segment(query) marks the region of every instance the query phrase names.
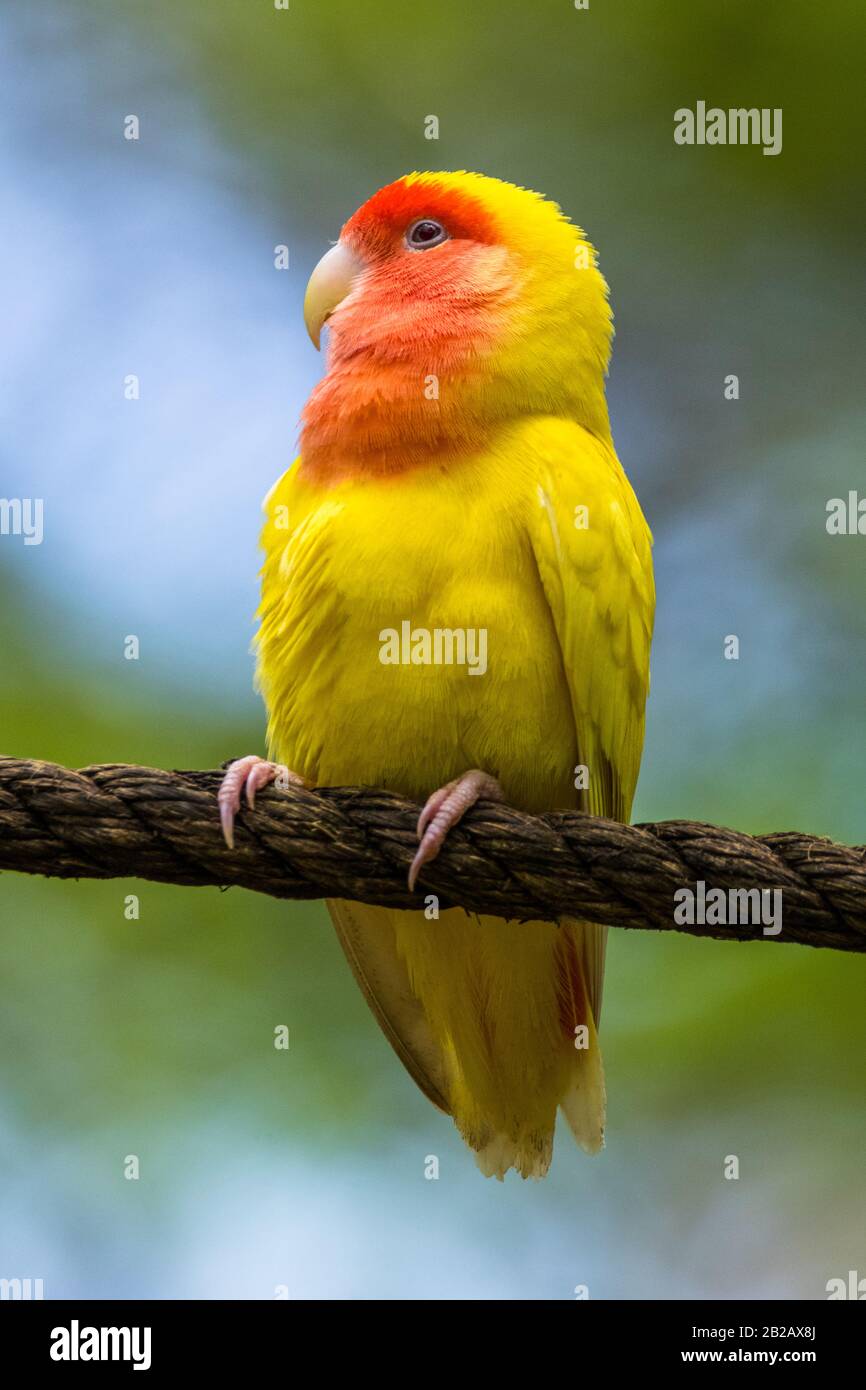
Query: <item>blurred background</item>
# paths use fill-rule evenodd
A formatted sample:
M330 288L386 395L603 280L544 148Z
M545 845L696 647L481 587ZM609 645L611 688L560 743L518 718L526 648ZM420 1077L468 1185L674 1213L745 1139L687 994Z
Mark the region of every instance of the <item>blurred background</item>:
M616 444L656 536L658 612L646 751L634 818L696 817L756 832L794 828L864 843L864 537L827 535L826 500L866 486L863 452L862 61L866 12L856 1L645 0L574 7L573 0L439 0L435 7L325 0L149 1L5 0L0 19L0 496L44 498L44 543L0 536L0 752L80 764L110 760L202 768L263 746L264 715L251 684L261 498L293 457L300 406L323 366L306 339L300 310L308 273L349 214L377 187L412 168L473 168L536 188L560 202L597 243L618 327L609 393ZM592 1298L824 1297L827 1279L866 1272L864 958L791 946L612 932L603 1030L610 1102L607 1152L589 1162L562 1133L545 1183L485 1182L449 1123L425 1102L390 1051L349 974L322 905L129 882L63 883L5 874L0 882L0 1277L43 1277L46 1296L270 1297L283 1285L291 1297L568 1299L585 1283ZM675 146L673 112L697 104L783 108L783 149ZM726 635L740 636L740 661L723 660ZM123 659L126 635L140 637L140 661ZM274 269L275 245L289 246L290 270ZM440 1180L424 1180L425 1156L439 1156ZM724 1180L725 1156L739 1156L740 1180ZM140 894L140 920L123 916L130 892ZM279 1024L291 1030L288 1052L272 1045ZM124 399L127 375L139 376L140 399ZM123 1178L129 1154L140 1158L139 1181ZM739 400L723 397L728 374L739 375ZM124 139L126 116L139 117L140 139ZM423 137L429 114L439 117L439 141Z

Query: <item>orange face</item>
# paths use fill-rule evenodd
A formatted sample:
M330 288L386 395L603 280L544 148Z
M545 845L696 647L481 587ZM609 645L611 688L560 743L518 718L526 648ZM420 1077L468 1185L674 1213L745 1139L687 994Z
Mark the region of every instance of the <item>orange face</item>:
M328 371L305 407L301 443L303 467L321 474L401 469L427 457L482 448L492 429L510 415L534 411L555 398L547 377L559 373L567 396L575 364L558 365L575 350L567 345L570 321L588 320L580 295L602 305L599 363L606 361L609 320L603 283L592 261L580 284L574 247L587 245L554 205L523 189L472 174L426 174L406 176L376 193L345 223L339 241L313 272L305 301L306 323L316 345L324 322L330 329Z
M471 195L431 183L409 184L402 180L378 192L345 225L340 240L357 255L365 269L351 304L334 326L332 363L336 362L344 345L354 352L368 348L377 363L412 361L423 374L453 373L483 351L495 337L503 308L513 290L516 268L490 214Z

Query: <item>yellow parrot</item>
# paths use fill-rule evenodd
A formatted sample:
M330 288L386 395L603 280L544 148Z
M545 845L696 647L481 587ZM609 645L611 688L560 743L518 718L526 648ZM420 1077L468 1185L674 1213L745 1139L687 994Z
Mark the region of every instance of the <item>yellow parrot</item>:
M423 802L411 886L467 808L480 798L499 798L530 813L575 808L623 820L629 817L642 749L654 604L650 532L613 447L604 388L613 329L606 288L593 247L553 202L486 175L459 173L411 173L379 191L353 215L308 282L304 319L316 347L325 321L329 326L328 369L303 410L299 457L266 497L257 677L268 709L268 762L253 755L231 764L219 795L228 844L244 790L251 809L258 789L282 772L310 787L362 784L390 788ZM349 964L385 1035L418 1086L456 1125L486 1175L543 1176L549 1167L557 1109L587 1152L603 1146L605 1091L597 1036L607 929L577 921L521 923L449 910L427 917L419 890L419 911L397 911L340 901L327 903Z

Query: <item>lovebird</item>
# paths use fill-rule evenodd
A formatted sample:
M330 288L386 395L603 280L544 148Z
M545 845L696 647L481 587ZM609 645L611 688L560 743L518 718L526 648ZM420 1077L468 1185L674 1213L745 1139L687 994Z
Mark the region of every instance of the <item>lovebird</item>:
M604 1145L605 1085L598 1035L607 929L577 920L518 922L442 909L423 890L423 872L461 816L479 799L501 800L532 814L567 808L628 820L642 751L654 606L651 534L613 446L604 387L613 333L608 294L592 245L555 203L521 187L469 172L411 173L375 193L350 219L309 280L303 314L315 346L328 323L327 370L302 411L299 456L266 497L256 674L267 708L267 760L251 754L229 766L218 798L227 843L244 793L252 809L257 789L280 776L312 788L354 784L390 788L423 804L409 883L420 894L417 912L332 901L327 905L351 969L390 1045L425 1096L452 1119L485 1175L542 1177L550 1165L557 1112L590 1154Z

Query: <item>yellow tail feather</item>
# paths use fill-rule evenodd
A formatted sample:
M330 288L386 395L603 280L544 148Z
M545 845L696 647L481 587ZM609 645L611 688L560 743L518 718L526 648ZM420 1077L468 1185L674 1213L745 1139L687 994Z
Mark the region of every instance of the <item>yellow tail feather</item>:
M501 1178L512 1167L526 1177L543 1177L550 1165L557 1108L561 1107L579 1145L595 1153L603 1144L605 1100L602 1062L590 1000L600 988L592 969L603 957L595 926L578 923L509 922L493 917L470 917L461 909L450 909L431 921L422 914L329 901L329 907L348 960L380 1025L403 1063L427 1097L450 1113L485 1175Z

